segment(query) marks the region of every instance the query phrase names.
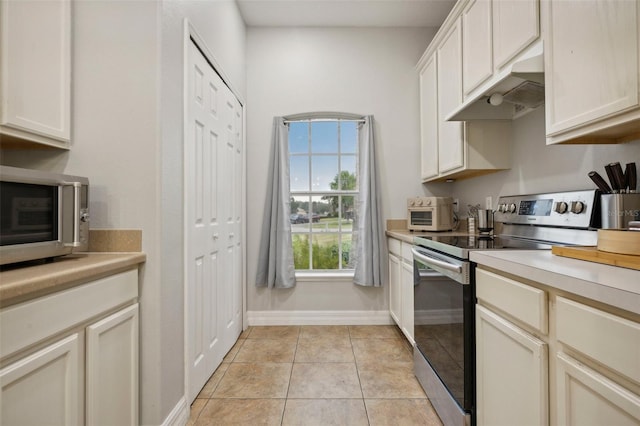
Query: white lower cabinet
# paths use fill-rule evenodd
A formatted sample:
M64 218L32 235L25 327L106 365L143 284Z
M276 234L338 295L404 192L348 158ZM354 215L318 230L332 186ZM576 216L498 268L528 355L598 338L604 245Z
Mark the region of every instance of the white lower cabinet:
M402 303L402 320L400 327L402 331L412 345L415 343L414 336L414 296L413 292L414 286L414 273L412 261L408 261L407 259L403 259L401 267L401 283Z
M564 353L560 352L556 355L557 416L556 425L595 426L610 425L623 426L637 426L640 422L640 396L635 394Z
M116 274L52 294L0 309L0 424L5 425L132 425L138 425L138 356L139 340L137 295L138 291L138 270L134 269Z
M640 425L640 323L604 310L559 296L556 301L556 332L559 348L556 359L557 424L572 425Z
M139 310L138 303L121 310L98 322L86 328L86 403L87 423L93 425L134 425L138 423L138 406L137 402L138 388L138 322Z
M389 306L390 314L392 318L412 345L415 343L414 338L414 318L413 289L414 285L413 266L413 260L411 250L412 244L403 242L396 239L388 238L389 256Z
M402 289L401 282L402 278L401 271L401 260L396 255L389 253L389 306L390 314L394 321L400 326L402 319L402 304L401 293Z
M83 423L82 385L82 350L81 338L77 332L53 343L34 353L8 365L0 370L1 401L0 424L7 425L75 425Z
M548 386L547 382L548 360L548 345L502 317L481 306L476 306L476 354L477 370L476 374L477 404L477 425L548 425Z
M560 294L554 289L533 283L525 278L508 277L479 267L476 271L476 317L477 425L571 425L575 426L640 425L640 316L594 301L579 301L566 294Z

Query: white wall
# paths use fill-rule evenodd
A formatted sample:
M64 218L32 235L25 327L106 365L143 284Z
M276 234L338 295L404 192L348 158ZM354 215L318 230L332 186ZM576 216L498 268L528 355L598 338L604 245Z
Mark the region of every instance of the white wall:
M73 89L72 146L70 151L48 150L2 150L0 160L2 164L89 176L91 185L90 202L91 228L130 228L142 230L143 248L148 258L142 269L140 288L141 314L140 383L141 423L147 425L163 424L177 405L184 402L184 323L182 267L182 217L183 21L186 16L198 30L241 98L246 90L245 65L245 27L234 0L220 0L212 2L167 0L161 1L74 1L73 20Z
M248 254L247 265L248 311L281 310L387 310L386 288L364 288L348 283L299 283L294 290L277 290L255 289L255 280L257 252L265 196L272 118L276 116L315 111L335 111L375 115L376 121L385 218L404 217L406 197L426 193L419 180L419 156L418 79L415 65L435 33L434 29L312 28L249 28L247 43L247 158Z
M640 140L620 145L546 145L545 138L544 108L540 108L513 122L514 138L512 145L512 169L471 179L458 181L453 184L452 195L459 198L461 206L461 215L466 217L466 205L480 203L484 208L486 196L492 196L495 209L498 195L528 194L542 192L564 191L597 188L586 174L593 169L607 179L604 165L618 160L624 168L625 163L634 161L640 166Z

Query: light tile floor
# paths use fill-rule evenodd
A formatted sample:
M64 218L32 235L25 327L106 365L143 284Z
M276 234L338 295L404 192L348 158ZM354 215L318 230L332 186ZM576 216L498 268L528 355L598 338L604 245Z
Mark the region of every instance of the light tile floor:
M191 407L189 426L212 425L376 425L429 426L442 424L413 374L412 356L410 346L395 326L265 326L251 327L245 331L206 384Z

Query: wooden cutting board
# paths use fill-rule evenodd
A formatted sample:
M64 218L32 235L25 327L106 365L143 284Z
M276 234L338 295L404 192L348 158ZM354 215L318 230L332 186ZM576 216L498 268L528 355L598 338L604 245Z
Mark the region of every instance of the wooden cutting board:
M573 246L569 247L565 246L552 246L552 253L556 255L581 260L594 262L638 270L640 270L640 256L612 253L598 250L596 246Z

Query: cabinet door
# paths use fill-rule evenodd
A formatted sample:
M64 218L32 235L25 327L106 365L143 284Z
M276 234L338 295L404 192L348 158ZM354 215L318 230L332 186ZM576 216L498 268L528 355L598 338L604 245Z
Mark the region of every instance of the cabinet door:
M401 262L399 258L392 254L389 254L389 304L390 314L398 326L402 327L401 282Z
M71 58L70 54L71 16L70 0L52 0L50 1L4 1L0 3L0 37L2 45L0 63L2 67L1 80L1 102L0 132L21 138L55 146L66 147L70 139L70 80Z
M640 422L640 396L631 392L615 383L567 355L559 352L556 356L557 363L556 374L557 398L557 418L555 423L561 425L590 426L613 425L621 426L632 425L637 426Z
M81 386L83 376L80 372L82 368L81 345L80 336L76 333L57 342L0 370L0 384L1 388L0 405L0 425L43 425L47 424L64 425L77 425L83 423L83 404Z
M111 315L104 319L88 327L86 331L87 342L86 357L86 404L87 424L96 425L138 425L138 303Z
M444 119L461 104L462 98L462 32L459 18L446 35L437 51L438 97L438 108L439 124L438 145L439 173L442 174L459 168L464 165L463 135L463 122L449 122Z
M401 289L402 311L402 323L401 328L403 332L412 345L415 343L414 336L414 276L413 265L407 261L403 261L401 267Z
M579 127L607 117L639 107L639 36L639 1L588 0L584 1L551 1L547 4L545 43L546 117L547 136L553 136L566 130Z
M494 49L493 54L496 70L500 70L540 36L539 0L519 0L515 1L511 0L495 0L492 2L493 10L493 45ZM575 2L565 2L570 5Z
M463 58L462 62L463 70L463 91L465 99L472 91L492 76L493 68L492 29L491 15L492 5L491 0L472 0L462 13L463 43Z
M436 68L437 58L434 54L425 65L420 74L420 111L421 133L421 177L423 181L438 175L438 123L439 123L438 110L437 66Z
M518 327L480 305L476 305L476 339L477 425L533 425L548 425L548 350L546 344Z

